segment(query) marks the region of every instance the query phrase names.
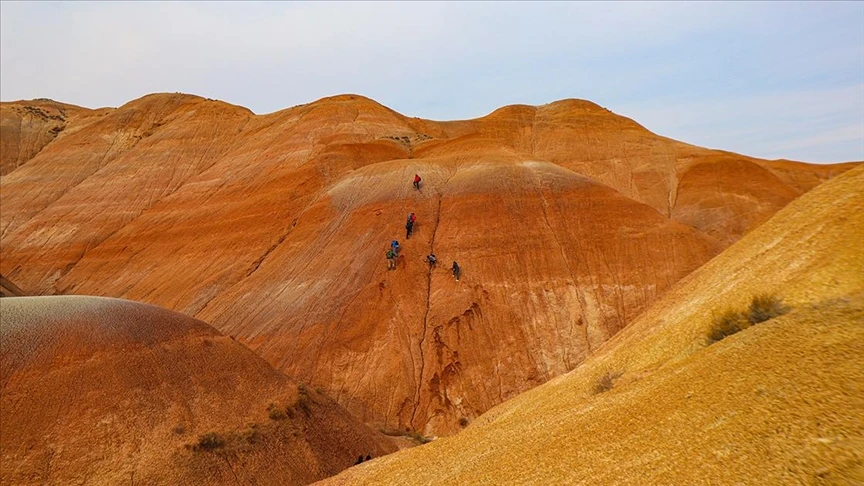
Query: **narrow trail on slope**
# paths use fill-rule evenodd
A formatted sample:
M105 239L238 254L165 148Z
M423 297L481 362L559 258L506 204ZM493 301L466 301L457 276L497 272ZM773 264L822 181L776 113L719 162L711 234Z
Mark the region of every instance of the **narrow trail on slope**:
M414 405L410 422L411 427L413 428L417 411L419 407L423 376L425 369L425 358L423 350L428 327L428 317L431 305L431 280L432 268L427 268L427 290L426 309L424 314L423 327L423 333L419 342L420 372L417 384L417 391L415 396ZM429 254L434 254L434 246L435 238L441 217L441 211L443 196L443 190L449 183L451 176L445 183L438 195L438 207L435 222L430 240L429 249Z

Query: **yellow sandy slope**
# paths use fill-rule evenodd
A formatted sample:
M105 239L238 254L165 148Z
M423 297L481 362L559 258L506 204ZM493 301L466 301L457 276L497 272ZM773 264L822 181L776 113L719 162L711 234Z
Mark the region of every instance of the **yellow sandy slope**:
M495 407L460 434L349 469L325 484L864 484L864 249L864 168L857 168L820 186L801 197L683 281L576 370ZM727 308L743 308L756 293L773 292L794 308L791 312L709 345L706 338L713 316ZM622 373L611 390L595 395L595 388L602 375Z

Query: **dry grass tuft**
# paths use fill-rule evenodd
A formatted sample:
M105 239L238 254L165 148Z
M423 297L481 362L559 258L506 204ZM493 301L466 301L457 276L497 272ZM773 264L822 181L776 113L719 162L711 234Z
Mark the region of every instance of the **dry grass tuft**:
M755 324L763 322L788 313L791 309L783 303L781 299L775 295L765 294L754 296L751 302L748 313L748 319L750 323Z
M194 446L195 450L213 450L224 447L226 443L225 438L220 434L213 432L209 432L199 436L199 442Z
M283 420L287 418L285 411L284 411L275 404L271 403L267 408L268 414L270 419L275 420Z
M595 385L593 390L594 394L598 394L603 393L610 390L614 387L614 382L623 374L620 372L607 372L603 374Z
M750 326L750 323L743 313L732 309L728 309L718 316L715 316L708 336L710 343L717 342L742 330Z

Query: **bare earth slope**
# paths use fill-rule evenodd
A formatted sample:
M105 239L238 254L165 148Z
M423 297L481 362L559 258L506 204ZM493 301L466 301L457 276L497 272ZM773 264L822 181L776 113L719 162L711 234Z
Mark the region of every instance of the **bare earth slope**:
M3 464L0 480L3 484L233 484L237 482L260 484L305 484L329 476L353 464L360 454L377 456L395 450L389 439L359 423L335 403L308 389L302 389L246 348L202 322L165 309L123 300L65 295L61 297L11 297L0 300L0 337L2 341L0 380L0 455ZM217 433L226 443L211 450L192 450L202 434ZM279 420L271 419L270 404L278 404Z
M25 292L12 282L7 279L0 273L0 297L7 297L26 296Z
M855 164L819 166L783 161L772 162L697 147L660 137L634 122L587 101L566 100L538 107L508 106L473 121L437 122L405 117L362 96L342 95L258 117L242 107L187 95L157 94L70 120L56 137L0 179L0 272L31 292L93 294L145 301L201 318L249 347L279 369L324 390L366 423L445 434L502 401L570 370L682 278L799 195ZM387 272L384 253L391 238L401 240L404 249L395 272ZM418 215L414 236L406 242L403 225L409 211ZM456 284L446 270L455 259L463 268L463 279ZM430 272L422 259L433 251L442 267ZM414 172L424 177L421 192L410 187Z
M857 168L820 186L794 202L697 271L689 275L577 369L495 407L462 433L350 469L323 484L860 484L864 479L864 256L859 245L864 238L864 168ZM774 292L792 306L792 311L709 345L706 339L713 316L730 307L741 310L757 292ZM607 373L619 376L610 390L597 394L596 386Z

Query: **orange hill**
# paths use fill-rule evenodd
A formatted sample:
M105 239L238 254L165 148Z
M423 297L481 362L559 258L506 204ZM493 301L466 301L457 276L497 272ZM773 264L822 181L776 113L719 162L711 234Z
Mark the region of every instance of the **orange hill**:
M0 300L0 336L3 344L0 398L0 481L4 484L226 484L230 482L301 485L326 477L354 464L360 455L378 456L396 450L389 439L359 423L332 401L291 381L253 353L202 322L158 307L120 300L90 297L63 296L59 297L13 297ZM200 439L211 433L209 442Z
M334 485L415 484L457 485L466 484L714 484L718 485L765 484L864 485L864 253L860 252L864 235L864 166L825 183L797 200L678 284L575 370L495 407L459 434L354 467L320 484ZM712 343L710 337L714 319L728 309L746 310L754 296L764 293L776 295L791 308L788 312Z
M66 109L62 130L52 137L54 119L37 124L32 113L42 103L2 103L3 147L31 147L19 153L4 149L0 225L0 272L31 292L95 294L145 301L201 318L249 347L283 372L322 389L363 421L386 427L447 434L504 400L574 368L679 280L799 195L853 165L820 166L758 159L689 145L655 135L638 124L587 101L567 100L538 107L508 106L476 120L437 122L405 117L366 98L345 94L259 117L240 107L188 95L156 94L111 110ZM394 237L404 245L396 270L388 273L383 253ZM418 215L415 235L407 241L402 227L409 211ZM455 259L463 269L463 279L456 284L446 271ZM423 259L431 251L439 257L440 267L430 272ZM420 192L410 186L415 172L424 177Z

